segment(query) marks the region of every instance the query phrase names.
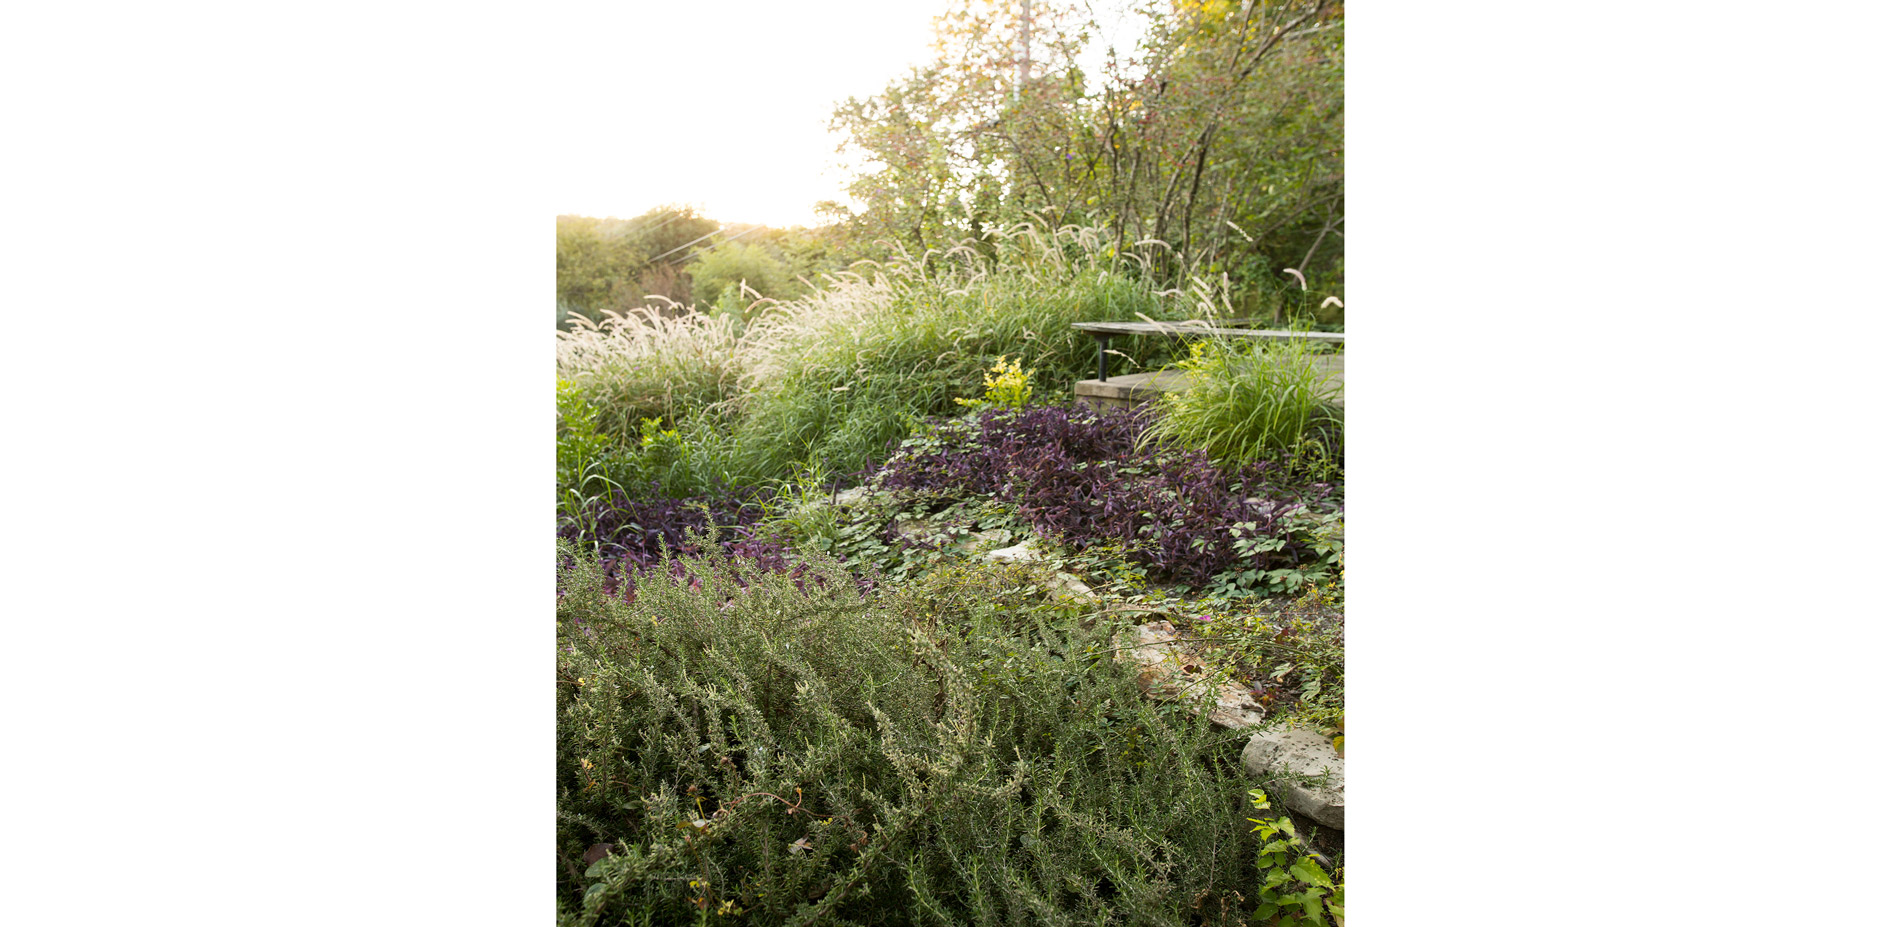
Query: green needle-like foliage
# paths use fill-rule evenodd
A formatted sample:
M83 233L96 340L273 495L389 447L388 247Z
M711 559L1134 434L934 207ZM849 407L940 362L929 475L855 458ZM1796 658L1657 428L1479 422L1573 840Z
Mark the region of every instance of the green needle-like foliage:
M692 923L703 915L734 924L1242 924L1257 882L1235 741L1189 712L1144 698L1131 666L1115 658L1109 621L1084 622L1078 607L1050 604L1031 575L1003 568L945 570L883 597L865 597L838 564L816 556L804 573L768 573L740 563L691 559L680 576L661 571L634 580L631 594L605 595L592 559L569 548L559 554L557 718L558 898L563 925Z

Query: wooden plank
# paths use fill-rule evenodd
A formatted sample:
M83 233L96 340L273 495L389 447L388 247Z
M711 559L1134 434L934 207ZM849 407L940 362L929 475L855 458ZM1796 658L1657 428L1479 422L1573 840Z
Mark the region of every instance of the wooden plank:
M1094 334L1125 334L1134 335L1157 334L1181 336L1219 336L1252 338L1270 340L1308 340L1332 343L1345 343L1345 333L1313 332L1297 332L1288 330L1246 329L1218 327L1196 322L1071 322L1072 328Z

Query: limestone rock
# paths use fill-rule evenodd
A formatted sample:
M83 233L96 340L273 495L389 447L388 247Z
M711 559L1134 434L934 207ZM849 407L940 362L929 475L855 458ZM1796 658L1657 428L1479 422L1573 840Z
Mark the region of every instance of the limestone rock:
M1066 572L1056 572L1045 580L1044 585L1058 601L1069 599L1093 599L1097 597L1093 590L1078 577Z
M1199 651L1184 639L1170 621L1162 620L1140 625L1133 629L1134 640L1131 649L1120 651L1124 659L1132 660L1139 666L1138 683L1145 693L1156 699L1184 699L1198 707L1211 687L1214 696L1213 704L1206 707L1204 716L1215 725L1234 730L1260 726L1265 720L1265 712L1250 692L1229 679L1212 679Z
M864 485L842 490L836 493L832 500L833 505L843 508L848 508L864 504L887 495Z
M929 520L921 518L899 518L892 524L892 531L901 538L917 543L923 542L932 532Z
M1043 587L1048 590L1052 599L1056 601L1091 600L1097 598L1095 592L1078 577L1070 573L1052 569L1048 566L1037 567ZM989 551L981 557L984 562L1003 564L1037 564L1046 561L1046 556L1037 546L1033 538L1012 547ZM992 533L984 531L978 538Z
M1036 548L1034 540L1027 540L1015 546L991 551L984 555L984 559L994 562L1005 563L1033 563L1045 559L1041 551Z
M966 555L975 555L979 550L1008 540L1011 534L1007 529L997 528L978 532L958 542L953 549Z
M1330 740L1317 732L1281 724L1255 735L1242 753L1242 765L1251 776L1270 778L1270 788L1287 808L1328 827L1344 830L1344 760L1334 749Z

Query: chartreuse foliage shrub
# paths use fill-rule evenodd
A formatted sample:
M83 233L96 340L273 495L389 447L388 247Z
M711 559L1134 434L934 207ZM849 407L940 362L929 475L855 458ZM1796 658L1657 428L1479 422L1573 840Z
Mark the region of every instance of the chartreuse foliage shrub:
M984 374L985 393L981 399L959 398L955 400L958 405L979 410L986 409L1020 409L1027 404L1033 391L1033 385L1030 380L1036 372L1032 369L1024 372L1019 361L999 356L995 365Z
M815 556L793 571L764 570L747 558L688 558L678 570L634 574L612 595L592 559L566 547L557 553L557 870L561 924L1243 924L1259 880L1236 741L1180 708L1146 700L1128 663L1115 659L1109 621L1086 622L1071 606L1051 604L1031 575L1002 567L940 571L880 595L867 597L835 561Z

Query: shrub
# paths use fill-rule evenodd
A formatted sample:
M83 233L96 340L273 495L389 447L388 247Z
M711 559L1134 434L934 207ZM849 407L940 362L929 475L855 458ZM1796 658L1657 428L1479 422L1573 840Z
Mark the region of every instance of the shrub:
M1084 629L1070 610L1047 604L1028 575L1003 569L938 573L899 593L864 597L837 563L818 558L802 572L761 570L744 560L689 559L682 574L636 573L625 595L604 595L598 566L564 548L557 571L557 891L561 923L681 923L716 913L753 924L1242 923L1256 879L1246 834L1235 742L1181 708L1143 698L1132 666L1113 657L1108 623Z
M1027 404L1034 388L1029 379L1034 376L1036 370L1023 371L1019 361L1011 361L1000 355L995 364L984 376L985 393L981 399L956 398L955 402L960 406L978 409L1020 409Z
M1280 925L1306 924L1315 927L1328 927L1344 921L1343 885L1337 884L1318 855L1308 852L1297 830L1286 816L1273 819L1249 818L1261 840L1257 862L1262 877L1258 892L1260 904L1252 916L1258 920L1272 919ZM1249 790L1248 797L1254 808L1269 812L1272 804L1261 789Z

